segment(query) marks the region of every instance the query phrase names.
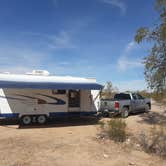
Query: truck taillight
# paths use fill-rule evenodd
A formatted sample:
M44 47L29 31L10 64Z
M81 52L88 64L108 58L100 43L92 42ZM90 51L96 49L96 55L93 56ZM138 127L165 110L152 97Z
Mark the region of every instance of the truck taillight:
M115 109L119 109L119 105L120 107L119 102L115 102L115 106L114 104Z

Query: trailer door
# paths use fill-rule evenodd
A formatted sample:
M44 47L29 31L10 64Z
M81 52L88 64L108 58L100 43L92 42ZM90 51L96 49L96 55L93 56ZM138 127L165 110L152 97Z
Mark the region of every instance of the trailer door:
M68 99L68 103L69 111L72 111L70 112L75 111L80 111L80 90L69 90Z

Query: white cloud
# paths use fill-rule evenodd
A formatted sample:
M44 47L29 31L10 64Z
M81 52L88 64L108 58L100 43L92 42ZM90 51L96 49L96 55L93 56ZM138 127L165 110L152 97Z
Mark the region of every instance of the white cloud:
M13 67L8 66L8 68L6 65L5 67L1 67L0 69L0 73L5 73L6 72L20 74L26 73L31 71L35 69L34 68L21 66L11 66Z
M123 92L126 91L132 91L143 90L147 89L147 85L145 81L146 80L130 80L126 81L121 81L113 82L113 85L116 85L119 90Z
M58 70L57 72L61 74L68 73L68 69L70 69L71 73L73 71L73 67L70 61L61 61L57 59L60 59L55 57L60 57L59 52L59 51L68 49L72 49L77 48L77 44L76 46L74 42L74 37L79 33L81 33L82 29L86 28L89 23L90 22L86 19L82 20L75 20L66 27L65 30L62 30L55 34L45 34L38 32L28 32L30 31L19 32L16 39L10 38L10 37L5 40L0 40L0 72L24 73L35 69L43 69L54 71ZM79 63L77 67L76 65L74 71L78 73L77 68L79 67ZM51 60L54 59L54 61Z
M99 0L107 4L109 4L119 8L123 15L124 14L126 13L126 8L127 10L126 5L124 2L125 1L119 0Z
M39 69L44 61L45 61L45 58L49 56L48 55L42 52L37 51L33 50L23 47L19 47L13 44L11 47L11 43L0 43L0 72L4 72L19 73L24 73L33 69Z
M74 61L68 60L70 61L64 60L59 60L59 54L56 53L49 50L40 50L32 48L32 46L24 43L21 47L20 42L16 43L8 41L4 42L0 41L0 72L21 73L32 72L30 71L39 69L43 70L47 70L51 73L53 74L66 75L74 75L78 76L91 75L94 70L87 65L89 61L84 62L83 60L72 60ZM82 66L86 66L86 68L84 67Z
M125 53L127 53L131 51L135 48L136 48L136 43L134 41L130 41L132 42L129 42L125 49Z
M61 65L66 66L72 64L70 62L64 61L62 62L60 62L59 65Z
M61 31L59 34L51 37L49 38L51 39L49 45L50 48L59 49L73 48L77 47L72 43L71 35L66 31Z
M44 48L46 49L50 48L55 50L74 49L79 47L77 43L74 41L77 40L78 42L78 36L82 36L82 32L86 31L87 27L93 22L93 18L92 20L91 17L84 17L80 19L74 19L69 22L64 29L62 29L58 32L53 34L47 33L48 34L37 32L32 32L28 31L20 32L23 41L25 41L29 39L32 41L33 45L39 46L39 44L42 49Z
M33 38L33 45L34 43L41 44L43 49L44 46L44 48L59 49L67 49L76 48L76 46L73 42L73 33L71 31L67 30L61 30L59 33L50 35L48 34L43 34L36 32L22 32L21 34L25 37Z
M132 60L127 57L124 56L123 58L123 56L119 58L118 61L118 70L121 71L126 71L128 69L134 68L143 67L143 65L140 59L134 59Z
M133 50L137 48L137 46L135 42L132 41L128 43L124 50L122 54L119 58L117 62L117 67L119 71L127 71L125 70L141 67L143 67L142 60L143 59L134 58L133 60L129 55Z

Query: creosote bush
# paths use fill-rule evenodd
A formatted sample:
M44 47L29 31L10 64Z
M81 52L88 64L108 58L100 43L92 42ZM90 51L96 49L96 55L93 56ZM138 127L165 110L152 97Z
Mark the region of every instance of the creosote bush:
M115 141L116 142L124 142L126 139L127 138L126 125L125 121L121 119L112 119L107 122L101 122L99 123L101 128L101 136L104 137L108 138Z
M160 156L166 158L166 126L162 125L158 126L160 127L153 127L149 133L141 133L139 137L139 143L145 152L150 153L152 153Z

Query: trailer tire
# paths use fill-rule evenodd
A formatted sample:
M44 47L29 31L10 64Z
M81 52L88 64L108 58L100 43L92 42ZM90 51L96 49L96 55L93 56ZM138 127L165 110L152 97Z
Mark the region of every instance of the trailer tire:
M39 115L37 118L37 123L43 125L41 124L45 124L47 121L47 116L45 115Z
M121 114L122 119L123 118L127 118L129 115L129 109L127 107L123 107Z
M25 115L21 117L21 124L24 125L30 125L32 122L32 117L29 115Z
M105 109L102 114L104 118L105 117L109 117L109 110L107 109Z

